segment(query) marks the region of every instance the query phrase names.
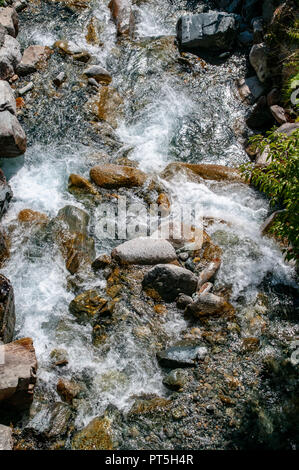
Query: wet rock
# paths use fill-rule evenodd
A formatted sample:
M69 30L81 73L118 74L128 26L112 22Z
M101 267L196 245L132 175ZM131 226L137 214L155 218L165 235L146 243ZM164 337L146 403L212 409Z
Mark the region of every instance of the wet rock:
M101 255L94 260L92 264L92 268L95 270L99 270L107 268L112 263L112 259L109 255L105 254Z
M2 25L5 29L7 33L11 36L15 38L18 34L18 26L19 22L18 19L18 15L15 9L10 7L5 7L7 8L0 7L0 25Z
M193 302L193 298L185 294L179 294L176 300L176 304L178 308L184 310L187 306Z
M55 438L59 436L64 436L69 428L70 421L72 416L72 412L68 404L59 402L52 405L50 409L45 421L46 421L46 429L43 431L47 438Z
M59 73L53 80L54 85L58 88L58 87L62 85L62 83L66 80L66 76L65 71L64 73L63 71Z
M4 262L8 257L9 259L9 245L7 237L5 232L0 228L0 268Z
M0 112L0 158L10 158L18 156L23 154L26 150L27 145L27 141L25 133L23 129L17 119L15 115L8 111Z
M191 271L181 267L169 264L163 265L164 264L159 264L146 273L142 282L143 288L154 288L165 301L173 302L180 293L191 295L196 291L198 279Z
M57 392L62 399L63 400L71 404L72 404L74 398L76 398L79 394L81 390L81 387L76 383L72 381L65 379L61 379L58 381L57 388Z
M35 45L30 45L24 52L21 61L18 65L16 71L18 75L23 76L35 72L40 67L44 64L49 57L51 53L51 49L47 46Z
M12 430L10 427L0 424L0 451L6 451L13 450L13 443Z
M72 441L72 450L113 450L114 446L111 425L111 420L107 417L102 418L96 418L90 422L87 426L75 435Z
M54 43L54 48L58 49L59 53L62 55L67 55L72 56L73 60L79 61L85 63L89 61L91 57L88 51L84 50L75 44L67 41L65 40L59 40Z
M200 273L198 277L198 290L205 283L211 279L216 273L220 267L221 263L221 259L217 258L216 258L208 264Z
M98 195L98 192L92 183L91 183L85 178L79 175L75 174L71 174L69 177L68 186L70 192L74 192L75 189L80 190L93 195Z
M266 96L261 96L247 118L245 123L252 129L262 130L270 126L274 121L273 117L267 105Z
M185 340L179 342L163 351L157 353L157 359L160 365L160 366L173 369L189 367L194 367L197 361L204 359L207 353L207 348L203 346L197 342L193 340Z
M263 95L264 91L264 87L256 76L252 76L254 77L250 77L243 79L238 80L237 84L239 93L242 100L242 102L246 100L249 104L253 104L259 97Z
M143 186L148 176L140 170L131 167L119 165L111 164L104 164L102 165L98 165L94 167L90 171L90 177L93 182L98 186L108 189L117 189L123 187L129 188Z
M71 274L76 273L80 267L86 264L90 265L91 261L95 256L94 244L94 240L87 235L87 228L89 220L89 215L84 211L74 206L69 205L64 207L59 211L54 223L53 231L54 237L66 261L66 267Z
M99 84L94 78L89 78L88 80L88 84L96 88L97 89L98 89L100 85Z
M286 123L280 126L275 132L280 133L282 133L288 136L292 135L292 133L299 129L299 122L294 122L296 123Z
M196 15L184 15L178 20L177 27L177 37L182 49L204 49L209 51L218 51L231 49L236 37L237 26L234 16L223 12L210 11L209 13L204 13Z
M163 384L168 388L171 390L176 391L181 391L189 380L189 377L187 371L183 369L173 369L163 380Z
M162 397L150 395L144 395L139 397L138 397L130 410L128 414L131 417L140 415L145 416L149 416L157 412L161 412L168 409L171 405L171 401Z
M168 197L165 193L160 193L158 197L156 202L160 207L162 210L162 211L164 210L168 215L171 204L170 201Z
M66 350L64 349L55 349L51 352L50 356L52 364L55 366L61 367L67 365L69 361L68 360L68 354Z
M43 225L48 223L49 219L47 215L37 211L34 211L30 209L24 209L19 212L18 217L18 221L25 224L34 225Z
M99 65L92 65L85 70L84 69L83 74L90 78L93 78L99 83L107 85L107 84L111 83L112 79L111 74L105 69Z
M111 0L108 6L111 12L112 18L116 25L118 35L121 36L125 35L129 35L132 27L133 26L132 22L133 20L131 12L132 5L131 0Z
M3 343L7 343L11 342L13 337L15 324L15 308L14 293L13 288L11 283L4 275L0 274L0 339Z
M176 253L172 245L166 240L141 237L127 241L120 245L112 251L112 257L120 263L123 264L133 264L150 265L162 263L168 263L177 259Z
M27 92L31 91L34 87L34 86L33 82L29 82L29 83L20 89L18 90L18 94L21 96L25 95Z
M250 62L256 73L261 83L265 82L269 75L269 71L267 62L268 60L268 55L267 48L265 43L260 43L262 44L255 44L252 48L250 52L249 57Z
M231 304L227 302L224 298L214 294L206 290L204 290L193 303L188 305L186 311L192 314L197 317L201 317L212 316L216 315L233 314L234 310Z
M196 175L203 179L221 181L229 181L244 182L244 179L238 169L230 168L225 166L210 164L198 164L178 163L170 163L161 174L161 178L169 179L178 174L178 172L182 171Z
M89 290L82 293L72 300L69 306L69 311L80 321L87 321L93 319L102 314L112 313L105 308L108 302L108 300L99 295L99 293L95 290Z
M37 362L33 345L31 338L24 338L8 344L0 346L0 356L4 358L4 364L1 368L0 377L0 405L6 409L11 407L17 410L23 410L30 406L32 402L36 380Z
M281 107L277 105L272 105L270 108L270 110L274 118L279 124L283 124L288 122L288 118L284 109Z
M253 34L249 31L248 30L241 32L238 36L238 40L240 44L246 47L249 47L253 42Z
M13 194L10 186L7 182L4 174L2 170L0 168L0 218L1 218L3 214L7 211L9 203L11 200L13 196Z
M17 40L11 36L6 34L3 35L3 29L0 28L0 78L5 80L11 77L15 74L15 70L20 61L22 57L21 53L20 46Z
M88 111L94 116L101 121L105 121L109 124L114 128L116 128L118 123L118 119L122 116L123 110L123 99L119 94L113 87L109 86L103 86L99 91L95 97L93 97L88 101L86 106Z

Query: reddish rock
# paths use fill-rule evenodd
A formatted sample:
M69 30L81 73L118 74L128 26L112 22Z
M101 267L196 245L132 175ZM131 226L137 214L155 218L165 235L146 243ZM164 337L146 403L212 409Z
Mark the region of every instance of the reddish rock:
M110 189L116 189L121 187L125 187L129 188L142 186L147 179L147 175L140 170L131 167L119 165L111 164L105 164L101 165L94 166L90 171L90 175L91 179L94 183L100 187Z
M108 6L111 12L112 18L116 25L118 35L126 35L130 34L130 31L133 19L132 20L131 7L132 7L131 0L111 0Z

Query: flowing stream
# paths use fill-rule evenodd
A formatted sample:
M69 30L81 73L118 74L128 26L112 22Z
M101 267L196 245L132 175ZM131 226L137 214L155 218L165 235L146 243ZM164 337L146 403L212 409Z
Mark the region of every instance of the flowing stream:
M68 285L69 274L59 251L45 241L38 242L34 237L25 239L20 228L11 229L20 210L28 208L53 216L68 203L87 210L67 189L68 176L74 172L86 177L94 163L93 154L105 150L112 161L129 149L129 158L137 162L140 169L150 174L157 174L171 162L212 163L236 167L249 160L244 150L245 115L248 107L238 99L235 81L246 74L246 52L238 51L220 63L196 62L193 67L177 62L173 38L177 19L184 10L197 11L182 0L158 0L135 2L136 36L134 41L117 41L115 26L111 20L107 0L93 0L87 8L76 12L63 7L59 2L32 2L29 9L21 13L19 39L23 47L33 44L51 45L59 39L66 39L90 52L94 61L108 69L114 78L112 84L124 99L124 116L119 118L113 137L113 145L104 145L84 115L83 108L91 93L90 86L81 79L84 64L74 63L67 57L52 55L45 71L36 74L35 85L29 105L20 117L30 142L25 157L2 163L14 193L14 199L3 222L7 230L12 232L11 255L2 271L12 282L15 292L17 321L15 338L29 336L33 338L39 365L36 398L26 425L41 431L46 423L47 403L60 400L56 392L57 370L51 367L50 352L56 348L66 348L69 358L66 377L84 379L90 383L84 399L78 402L75 425L80 429L112 403L126 413L134 402L132 396L148 393L164 396L168 393L162 383L162 374L154 355L144 354L143 347L129 329L122 331L112 340L110 350L105 353L91 344L91 326L78 324L67 309L74 296ZM272 334L278 338L287 337L289 343L294 339L295 328L288 316L293 307L293 298L287 292L295 286L294 269L284 261L280 248L272 239L261 236L260 227L269 212L268 201L259 193L247 185L232 183L192 182L180 173L164 183L174 202L191 205L200 202L205 216L216 220L207 230L223 251L222 265L216 279L216 287L231 286L231 302L241 311L252 306L261 290L266 291L271 308L280 313L271 322ZM173 340L178 338L187 325L182 316L174 312L162 320L164 330ZM108 252L120 242L98 239L96 230L97 210L90 207L90 229L95 239L97 254ZM92 17L99 28L100 45L92 45L85 40L86 28ZM96 287L104 290L107 281L99 277L83 280L84 289ZM56 93L51 80L62 70L66 71L67 81ZM261 350L261 356L276 347L274 339Z

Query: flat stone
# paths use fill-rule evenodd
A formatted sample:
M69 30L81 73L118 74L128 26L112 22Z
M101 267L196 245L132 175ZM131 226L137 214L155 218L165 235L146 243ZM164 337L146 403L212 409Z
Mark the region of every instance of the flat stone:
M194 367L197 361L203 359L207 353L207 348L203 346L197 342L192 340L184 340L186 341L181 341L170 347L164 350L157 353L157 359L160 365L160 366L173 369L189 367Z
M172 245L167 240L146 238L142 237L130 240L120 245L112 251L112 257L122 264L131 264L150 265L164 263L168 263L177 259L176 253Z

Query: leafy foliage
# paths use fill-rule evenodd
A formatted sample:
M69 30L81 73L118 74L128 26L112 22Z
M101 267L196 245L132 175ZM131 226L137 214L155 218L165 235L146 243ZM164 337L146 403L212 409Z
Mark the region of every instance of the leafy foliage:
M251 163L242 165L241 169L245 175L246 179L250 181L253 185L270 197L272 205L283 209L272 226L271 231L275 236L281 240L287 240L289 247L285 249L287 259L294 259L299 260L299 130L296 131L289 137L284 134L273 131L268 132L266 137L258 135L251 138L251 145L262 152L266 149L268 153L267 161L267 165L261 166L256 166Z

